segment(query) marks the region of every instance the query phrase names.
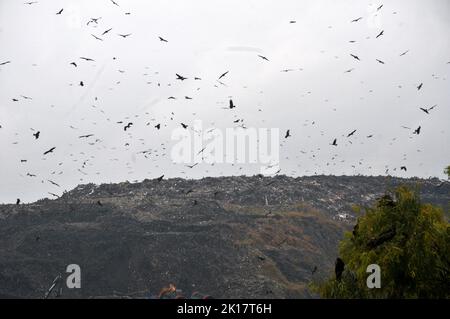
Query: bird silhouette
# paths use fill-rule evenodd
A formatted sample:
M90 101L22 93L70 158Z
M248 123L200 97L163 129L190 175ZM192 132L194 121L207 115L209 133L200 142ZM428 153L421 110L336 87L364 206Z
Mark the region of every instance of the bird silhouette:
M131 128L131 127L133 124L134 123L130 122L125 126L124 127L124 131L125 131L130 128Z
M421 130L421 126L420 126L412 133L415 134L419 135Z
M180 75L181 74L176 73L177 80L179 80L183 81L187 79L187 78Z
M157 180L159 182L161 182L163 180L164 176L163 174L162 176L158 177Z
M375 37L378 38L384 34L384 30L383 30Z
M111 28L106 30L101 34L104 35L108 33L113 29Z
M354 134L357 130L356 129L354 130L347 135L347 137L351 137L353 134L354 136Z
M401 170L407 171L407 170L406 166L401 166L400 169Z
M350 54L350 56L351 56L355 59L359 61L360 61L359 57L353 54Z
M286 138L290 137L291 135L290 136L290 132L289 128L286 132L285 137Z
M230 72L228 71L225 72L219 76L218 80L222 79L224 77Z
M234 101L230 99L229 102L229 109L232 109L236 107L233 102Z
M423 84L424 83L421 83L417 86L417 90L420 90L422 88Z
M381 64L385 64L385 62L381 60L377 59L375 60Z
M183 128L186 129L188 128L188 125L184 124L185 123L180 123Z
M7 61L0 63L0 66L5 65L11 63L11 61Z
M264 60L269 61L269 59L267 57L260 55L257 56Z
M333 146L337 146L337 139L335 138L332 143L331 145Z
M153 127L157 128L159 130L161 126L161 124L158 124Z
M64 9L62 8L61 10L56 13L56 15L61 15Z
M51 148L45 152L44 151L44 155L46 155L50 153L54 153L53 152L56 148L57 147L53 147Z
M351 23L357 22L361 20L362 18L363 20L363 17L359 17L357 18L352 20Z
M436 107L438 105L433 105L433 106L427 109L428 108L420 108L422 107L418 108L427 114L429 114L429 110L430 111Z
M70 65L74 65L72 66L77 67L77 64L75 62L71 62Z
M36 138L34 139L38 139L40 135L40 131L38 131L32 135Z
M126 38L132 35L131 33L127 34L119 34L117 35L123 38Z
M166 42L167 44L168 40L165 39L160 36L158 37L161 42Z

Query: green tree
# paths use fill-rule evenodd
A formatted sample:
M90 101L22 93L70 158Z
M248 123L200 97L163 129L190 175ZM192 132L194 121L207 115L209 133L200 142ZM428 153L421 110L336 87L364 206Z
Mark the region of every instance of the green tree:
M447 174L449 180L450 178L450 165L446 167L444 171L445 173L446 174Z
M449 223L444 219L442 209L430 204L422 204L417 191L410 190L405 187L400 187L391 195L386 195L379 199L374 207L366 209L366 214L358 219L357 223L352 232L348 232L340 245L340 257L345 264L342 274L338 273L322 283L316 284L312 287L324 298L450 298L450 230ZM366 282L369 275L366 267L371 264L376 264L380 266L381 274L381 287L369 289Z

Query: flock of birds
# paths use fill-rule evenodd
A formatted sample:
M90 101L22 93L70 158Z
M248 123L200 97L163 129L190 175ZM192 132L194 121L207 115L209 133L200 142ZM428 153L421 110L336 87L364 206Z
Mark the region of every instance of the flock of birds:
M99 33L89 32L93 39L101 42L114 31L114 27L108 27ZM77 137L88 141L89 145L95 145L102 142L93 132L86 134L81 134ZM230 69L218 75L215 81L214 87L227 86L224 82L230 73ZM132 129L135 124L129 117L124 120L114 122L121 125L124 131L128 133ZM90 31L93 26L96 30L101 25L102 17L92 17L85 24ZM82 56L78 60L67 62L75 68L78 68L80 63L84 63L95 62L95 58ZM195 81L202 81L202 77L196 76L191 78L179 73L174 73L174 80L182 82L191 79ZM153 155L163 157L165 153L159 154L153 149L149 149L140 152L144 157L149 158ZM50 146L42 151L42 156L46 157L58 151L58 146ZM342 138L347 142L351 143L351 138L358 133L357 129L352 128ZM439 106L436 104L430 107L419 107L418 109L428 116ZM235 114L233 124L246 129L244 119ZM231 96L227 101L228 106L222 108L224 109L231 110L239 109ZM332 137L329 143L330 147L338 147L341 142L341 137ZM147 127L151 125L157 130L168 125L159 121L151 124L151 121L146 123ZM91 158L86 158L78 170L84 176L89 175L82 170L88 165ZM422 133L421 126L414 128L403 126L404 129L412 130L412 135L418 135ZM14 60L8 60L4 61L0 61L0 67L5 68L14 65ZM271 60L266 56L259 54L255 54L255 58L259 59L264 63L271 63ZM362 63L362 58L352 51L349 56L355 60L355 63ZM33 129L32 137L37 141L44 132ZM27 100L32 100L32 97L21 95L20 98L12 98L12 102L19 102L21 98ZM158 36L156 40L163 44L170 43L166 37ZM116 33L117 36L126 39L132 36L132 33ZM386 30L379 30L374 38L376 40L384 36ZM285 140L292 137L292 129L287 129L284 135ZM358 17L347 22L356 24L365 18L363 17ZM190 125L180 122L180 126L184 129L195 129ZM58 16L64 15L64 8L60 8L54 12ZM56 187L60 187L60 185L52 180L47 179L47 182ZM119 3L113 0L109 0L112 6L120 7ZM38 1L24 2L25 5L35 5L39 3ZM424 83L418 83L416 87L418 91L422 90ZM194 163L185 167L192 170L199 163ZM411 51L406 50L399 54L399 57L403 57ZM386 62L380 58L374 62L384 65ZM352 73L355 69L356 67L345 70L344 73ZM376 10L377 14L383 9L383 5L379 5ZM295 71L294 69L283 69L279 72L290 72ZM77 83L81 87L85 87L85 82L81 80ZM406 164L399 167L401 171L407 171ZM185 95L184 100L192 100L194 97ZM169 96L167 100L177 100L176 96ZM26 177L36 177L36 175L28 172ZM56 198L60 196L52 192L47 192ZM166 152L166 144L162 143L162 150ZM59 175L63 173L54 171L51 175ZM174 119L175 114L172 111L170 120ZM28 159L20 159L21 163L26 163ZM290 20L289 24L295 24L296 20ZM131 164L127 162L127 168L131 170ZM367 138L372 138L373 134L364 136ZM337 160L336 156L332 156L331 160ZM125 15L131 15L131 12L124 12ZM386 168L386 174L389 174L389 168ZM314 120L308 124L315 125ZM162 181L163 175L157 179ZM76 130L76 127L72 126L70 128ZM126 142L125 147L131 145ZM125 73L124 69L118 72ZM161 87L161 82L156 84ZM62 162L57 166L63 166ZM17 199L18 205L21 199ZM301 151L304 155L307 152ZM94 101L98 101L97 96ZM393 170L398 169L394 166ZM362 158L359 164L362 164ZM326 165L330 165L329 161ZM280 169L277 173L281 173ZM356 42L352 40L351 43Z

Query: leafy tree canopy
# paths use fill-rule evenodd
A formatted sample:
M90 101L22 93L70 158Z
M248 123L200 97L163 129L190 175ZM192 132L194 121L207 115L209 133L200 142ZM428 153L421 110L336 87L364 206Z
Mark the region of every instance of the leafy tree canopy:
M340 245L340 260L336 264L336 275L324 282L315 284L313 288L325 298L450 298L450 229L449 224L443 216L442 209L432 205L421 203L418 192L400 186L392 195L386 195L379 199L374 207L366 209L366 214L358 219L357 223L352 232L348 232ZM366 268L371 264L376 264L380 266L381 274L381 287L369 289L366 282L369 275ZM343 261L345 265L338 264Z

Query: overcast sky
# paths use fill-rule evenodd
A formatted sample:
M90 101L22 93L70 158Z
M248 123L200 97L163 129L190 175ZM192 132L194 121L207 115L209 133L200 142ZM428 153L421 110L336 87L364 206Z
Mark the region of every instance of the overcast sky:
M240 125L250 128L278 128L280 132L280 174L295 176L319 174L352 175L356 174L435 177L444 178L443 168L450 163L449 137L450 101L450 2L446 0L403 0L382 2L355 0L350 1L184 0L173 1L117 0L118 7L109 0L60 1L40 0L30 5L14 0L0 0L0 63L11 61L0 66L0 202L31 201L61 193L83 183L104 183L140 180L160 176L198 178L205 176L256 174L260 172L260 164L200 164L192 168L172 161L170 153L175 141L170 140L173 130L185 122L192 129L195 120L201 120L204 127L223 130ZM237 108L226 110L231 97ZM176 72L188 78L184 81L176 80ZM124 132L123 126L129 122L134 124ZM435 106L427 115L422 110ZM219 76L227 71L227 75L218 82ZM96 61L85 61L79 57L91 58ZM53 153L42 155L54 146ZM291 137L283 138L289 128ZM78 137L93 133L88 139ZM338 146L330 145L336 137ZM420 126L420 134L412 134ZM169 42L160 42L159 35ZM160 122L161 130L153 127ZM132 34L125 38L117 34ZM96 23L88 21L101 17ZM257 55L268 57L268 62ZM39 130L39 139L33 136Z

